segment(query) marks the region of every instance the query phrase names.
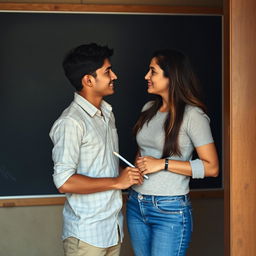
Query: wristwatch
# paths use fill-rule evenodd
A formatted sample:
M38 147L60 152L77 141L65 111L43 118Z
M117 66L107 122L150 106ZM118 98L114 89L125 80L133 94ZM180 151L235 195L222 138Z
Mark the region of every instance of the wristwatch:
M165 165L164 170L167 171L168 171L168 169L169 159L167 157L165 160Z

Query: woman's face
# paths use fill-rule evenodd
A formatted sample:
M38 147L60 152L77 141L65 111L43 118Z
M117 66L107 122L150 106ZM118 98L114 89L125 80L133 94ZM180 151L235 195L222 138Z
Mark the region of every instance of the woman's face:
M168 78L164 76L164 72L157 63L155 56L151 61L149 68L149 70L145 77L148 83L148 93L160 95L162 97L166 97L168 94L169 82L169 78Z

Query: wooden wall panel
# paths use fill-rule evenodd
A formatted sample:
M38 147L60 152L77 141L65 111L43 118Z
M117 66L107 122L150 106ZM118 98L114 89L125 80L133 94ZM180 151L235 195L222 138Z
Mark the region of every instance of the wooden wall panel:
M231 151L230 186L230 248L232 256L252 256L256 255L256 245L255 241L256 233L256 220L255 216L256 208L256 172L255 163L256 155L255 151L256 141L256 68L256 51L255 47L256 37L256 0L230 0L230 60L230 76L231 82L230 86L231 106Z

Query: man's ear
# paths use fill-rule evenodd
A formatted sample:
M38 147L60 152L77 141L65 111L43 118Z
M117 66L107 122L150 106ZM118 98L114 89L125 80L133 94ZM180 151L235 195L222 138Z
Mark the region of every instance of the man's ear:
M91 86L93 86L92 81L93 77L90 75L86 75L82 78L82 82L83 86L93 87Z

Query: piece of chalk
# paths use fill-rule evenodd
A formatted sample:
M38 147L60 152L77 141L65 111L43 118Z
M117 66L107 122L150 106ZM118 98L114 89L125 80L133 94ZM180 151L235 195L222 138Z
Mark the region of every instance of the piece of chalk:
M129 166L135 168L135 166L128 161L119 154L117 152L113 152L113 154L117 156L119 158ZM144 178L148 179L148 176L147 175L143 175Z

